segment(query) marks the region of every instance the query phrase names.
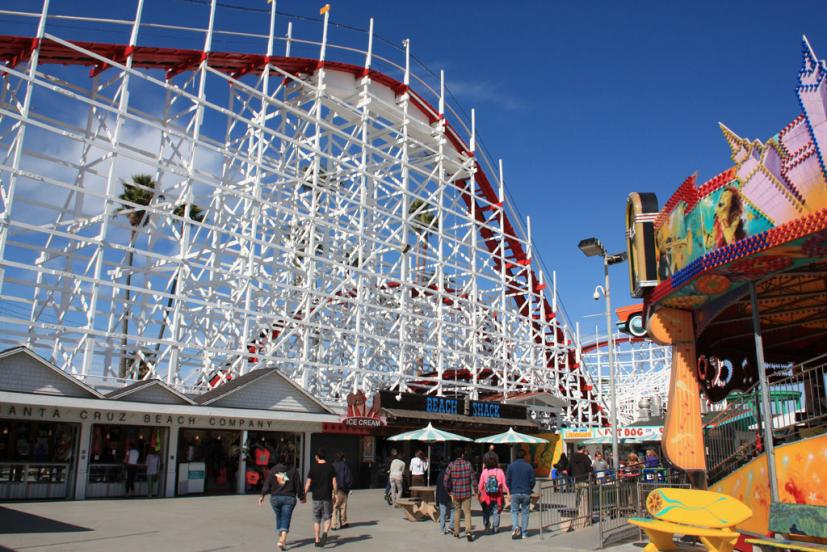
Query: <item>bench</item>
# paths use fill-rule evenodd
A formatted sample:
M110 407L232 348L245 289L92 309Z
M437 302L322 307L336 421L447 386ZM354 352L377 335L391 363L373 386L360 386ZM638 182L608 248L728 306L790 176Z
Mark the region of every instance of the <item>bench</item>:
M760 547L762 551L766 549L782 549L803 552L823 552L827 551L827 546L820 545L807 542L782 539L762 538L751 538L746 540L747 543Z
M676 488L657 488L649 494L646 501L647 511L656 519L632 518L628 521L644 530L650 541L644 548L644 552L651 552L673 550L678 548L672 538L677 534L698 537L709 552L731 552L740 535L733 528L753 515L751 509L741 502L727 495L713 492Z
M397 500L397 506L402 509L406 519L409 521L423 521L427 516L420 512L420 499L414 498L401 498Z

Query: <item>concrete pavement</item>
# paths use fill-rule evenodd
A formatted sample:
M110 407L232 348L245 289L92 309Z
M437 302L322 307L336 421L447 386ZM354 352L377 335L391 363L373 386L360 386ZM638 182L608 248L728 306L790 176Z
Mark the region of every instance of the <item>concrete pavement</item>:
M240 550L251 551L275 550L274 516L268 502L257 508L257 496L231 496L187 497L168 499L133 499L10 503L0 504L0 550L75 551L166 551L203 552ZM390 508L384 503L381 490L353 491L350 501L350 528L332 532L326 548L364 552L427 551L452 552L473 550L479 552L511 550L533 551L542 549L557 552L575 549L569 540L565 548L554 545L554 541L539 540L537 513L532 513L528 540L516 541L510 539L510 512L503 512L503 528L498 535L483 535L481 518L477 512L474 522L477 539L472 543L439 534L438 525L428 521L413 523L403 520L401 511ZM289 536L289 550L314 550L310 503L296 507ZM609 549L615 552L639 552L640 548L632 543Z

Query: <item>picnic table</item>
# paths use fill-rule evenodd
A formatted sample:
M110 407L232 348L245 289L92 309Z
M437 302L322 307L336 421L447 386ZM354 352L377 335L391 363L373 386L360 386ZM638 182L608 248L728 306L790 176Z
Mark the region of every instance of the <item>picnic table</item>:
M436 486L412 486L410 489L412 499L418 500L419 504L415 511L422 516L429 518L433 521L437 521L438 517L438 509L435 503Z
M409 488L412 497L417 497L426 502L435 502L436 486L412 486Z

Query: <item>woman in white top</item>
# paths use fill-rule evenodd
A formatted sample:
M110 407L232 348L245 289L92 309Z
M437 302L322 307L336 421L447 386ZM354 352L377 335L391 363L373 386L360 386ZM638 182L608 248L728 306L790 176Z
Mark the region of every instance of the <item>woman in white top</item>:
M410 463L410 469L412 478L411 483L412 486L424 486L426 483L426 479L425 475L428 469L428 462L422 450L417 450Z
M405 468L405 462L398 457L395 449L392 453L392 460L389 467L389 480L391 488L392 502L395 507L402 493L403 487L403 475Z

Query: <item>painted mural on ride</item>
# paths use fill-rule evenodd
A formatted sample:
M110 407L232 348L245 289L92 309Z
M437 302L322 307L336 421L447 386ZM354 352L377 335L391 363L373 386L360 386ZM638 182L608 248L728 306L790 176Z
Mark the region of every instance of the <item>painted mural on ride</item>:
M713 403L721 401L734 391L749 389L757 380L755 354L746 349L706 350L698 338L723 311L746 294L748 286L778 273L824 261L827 256L827 95L827 62L818 59L806 38L802 43L803 57L795 90L802 112L776 134L763 141L739 136L733 129L720 125L734 165L706 182L699 183L696 175L688 176L660 209L654 193L631 193L627 201L626 218L631 294L644 299L644 309L650 338L674 347L672 377L664 439L664 451L676 465L689 471L706 471L700 410L693 408L700 393ZM816 320L809 327L827 330L827 320ZM785 313L786 319L799 320Z

